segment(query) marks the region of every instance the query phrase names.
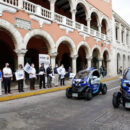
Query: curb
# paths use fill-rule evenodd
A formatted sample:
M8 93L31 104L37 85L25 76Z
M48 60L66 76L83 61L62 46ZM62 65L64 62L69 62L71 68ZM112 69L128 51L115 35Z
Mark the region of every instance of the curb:
M15 94L7 96L0 97L0 102L8 101L11 100L23 98L37 95L48 93L59 91L64 90L67 88L71 87L69 86L64 86L66 87L61 87L48 89L40 90L32 92L28 92L19 94ZM113 80L119 79L119 76L115 77L114 77L101 80L101 82L105 82Z

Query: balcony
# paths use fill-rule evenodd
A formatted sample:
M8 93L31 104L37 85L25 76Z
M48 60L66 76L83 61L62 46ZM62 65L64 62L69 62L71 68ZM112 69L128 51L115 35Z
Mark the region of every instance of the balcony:
M52 12L49 10L40 6L26 0L0 0L0 4L6 5L7 6L12 7L18 10L23 10L31 15L33 15L42 19L47 20L51 22L55 22L60 25L64 26L64 27L76 30L80 32L83 32L81 33L87 35L92 36L99 39L99 40L103 40L107 43L111 42L111 37L107 35L100 33L100 32L93 29L85 25L78 22L74 21L71 19L59 14L55 12Z

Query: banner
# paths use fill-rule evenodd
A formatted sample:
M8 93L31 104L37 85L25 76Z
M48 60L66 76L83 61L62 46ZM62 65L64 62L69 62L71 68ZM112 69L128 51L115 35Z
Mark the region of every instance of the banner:
M46 54L39 54L39 68L43 62L44 64L44 68L47 69L48 65L49 67L50 61L50 56Z
M76 74L72 73L71 72L69 78L74 78Z
M62 72L62 68L64 67L60 66L62 67L58 67L57 70L58 74L60 75Z
M15 71L15 74L16 80L20 80L24 79L24 71L22 72L17 71L16 73Z
M24 71L28 73L28 75L31 71L32 67L31 68L30 64L26 63L26 65L24 67Z

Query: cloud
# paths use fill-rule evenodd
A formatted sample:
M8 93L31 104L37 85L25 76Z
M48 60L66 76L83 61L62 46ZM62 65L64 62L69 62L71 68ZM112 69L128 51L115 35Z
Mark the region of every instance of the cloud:
M112 2L113 10L119 14L129 25L130 23L130 0L113 0Z

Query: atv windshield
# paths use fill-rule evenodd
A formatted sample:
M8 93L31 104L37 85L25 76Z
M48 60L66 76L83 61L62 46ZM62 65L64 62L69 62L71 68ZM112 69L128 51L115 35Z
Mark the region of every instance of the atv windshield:
M81 71L78 73L77 74L75 77L75 78L80 79L87 78L89 76L90 72L91 71Z
M126 70L128 71L125 73L123 77L125 78L123 79L130 80L130 70Z

